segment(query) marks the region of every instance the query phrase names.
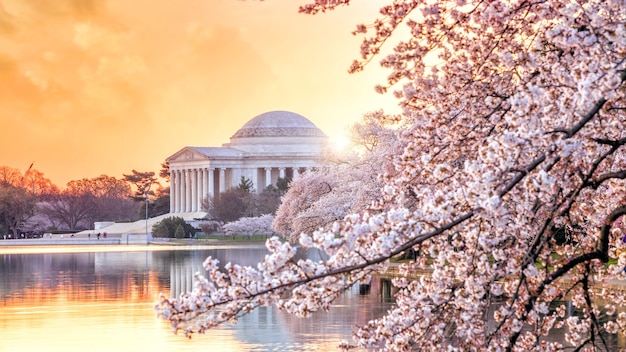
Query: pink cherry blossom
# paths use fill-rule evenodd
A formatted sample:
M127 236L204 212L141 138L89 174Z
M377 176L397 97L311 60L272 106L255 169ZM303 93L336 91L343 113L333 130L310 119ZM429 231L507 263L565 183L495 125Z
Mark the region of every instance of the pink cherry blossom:
M283 204L282 223L273 222L278 232L290 236L293 243L328 252L328 259L318 261L295 259L295 245L273 238L266 243L270 254L256 268L228 265L222 273L213 259L207 260L208 280L199 276L194 291L175 298L161 297L156 310L177 330L190 334L235 319L258 306L272 305L303 318L315 311L332 309L333 300L356 282L365 281L390 267L390 259L412 249L418 254L415 262L400 265L395 306L387 314L355 329L352 342L344 341L339 348L359 347L389 350L509 351L610 350L605 333L626 335L626 293L607 288L606 284L625 280L626 246L622 241L626 211L626 5L623 0L584 1L554 0L531 2L523 0L474 2L397 0L381 8L380 17L370 25L357 25L356 34L364 36L359 59L350 66L353 73L366 68L376 56L390 74L378 91L393 92L403 110L398 127L392 129L394 146L377 155L376 148L299 180ZM320 0L301 7L302 12L314 14L349 4L348 0ZM544 336L556 327L564 330L563 341L547 341ZM562 301L568 299L576 313L570 316ZM370 137L386 136L389 131L381 129ZM305 226L305 214L312 215L310 226ZM356 194L358 189L367 189L367 197ZM417 277L408 274L427 272Z

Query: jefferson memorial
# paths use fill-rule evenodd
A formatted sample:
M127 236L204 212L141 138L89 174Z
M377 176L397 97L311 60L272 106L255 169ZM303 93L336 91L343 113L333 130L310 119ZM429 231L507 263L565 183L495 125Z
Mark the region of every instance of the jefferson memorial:
M208 196L212 197L238 185L241 181L241 177L251 180L257 193L269 185L275 185L278 178L296 178L298 174L318 167L320 154L327 144L327 136L308 119L296 113L285 111L270 111L257 116L250 120L230 138L230 142L218 147L185 147L166 159L170 168L170 213L202 212L202 200Z

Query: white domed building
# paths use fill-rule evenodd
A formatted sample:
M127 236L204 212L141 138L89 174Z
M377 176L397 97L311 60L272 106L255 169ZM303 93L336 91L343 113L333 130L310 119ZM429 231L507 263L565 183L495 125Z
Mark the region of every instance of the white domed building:
M296 113L285 111L270 111L254 117L242 127L221 147L186 147L166 159L170 168L170 213L193 213L202 211L201 202L207 196L214 196L238 185L242 176L252 181L254 187L257 192L270 185L275 185L278 178L296 178L298 174L319 166L320 154L327 144L327 136L308 119Z

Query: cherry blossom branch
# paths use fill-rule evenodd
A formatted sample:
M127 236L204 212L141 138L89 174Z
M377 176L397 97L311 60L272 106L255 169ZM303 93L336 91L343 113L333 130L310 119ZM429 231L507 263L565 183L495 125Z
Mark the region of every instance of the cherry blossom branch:
M306 277L302 279L269 287L265 290L247 291L246 298L251 299L268 294L272 292L278 292L331 276L336 276L345 274L365 271L365 269L374 265L382 263L390 258L403 252L426 240L443 233L448 230L473 217L477 209L475 209L460 216L443 226L437 228L433 231L420 235L398 247L387 255L367 260L364 257L362 263L357 265L348 266L332 270L316 275ZM526 167L505 187L497 194L501 197L505 196L511 190L527 175L539 166L545 159L545 153L537 158ZM231 298L226 300L215 302L208 307L209 308L229 303L240 298ZM581 256L579 260L583 262L587 260L587 256ZM564 273L570 270L569 266L561 269ZM572 268L580 262L572 261L571 266ZM189 313L189 311L185 311L181 313ZM371 269L365 272L370 273Z
M593 175L597 170L602 162L615 153L622 145L626 144L626 138L619 140L623 143L612 143L611 148L595 160L587 173L580 175L582 180L579 186L565 197L570 199L565 208L561 211L560 215L567 214L570 210L580 193L584 188L589 187L596 189L605 181L612 178L624 178L622 175L622 171L614 173L609 173L602 175L596 180L593 179Z
M597 326L598 331L603 330L597 316L594 311L590 295L589 277L591 273L591 269L588 261L585 266L585 271L582 279L583 289L584 296L586 305L593 323L591 326L591 330L590 337L592 345L595 345L595 335L594 330ZM598 334L603 344L607 351L610 349L607 342L602 334Z
M602 184L606 181L612 179L626 179L626 170L620 170L622 171L615 172L611 172L600 175L595 179L587 181L587 186L588 184L591 188L596 189Z
M599 259L604 262L608 262L608 232L610 227L605 226L602 231L599 250L581 255L573 259L551 274L548 277L539 287L536 294L532 295L527 302L524 316L522 318L523 321L534 305L535 300L541 295L546 286L563 276L576 266L582 263L587 263L594 259ZM617 141L601 140L595 140L599 143L611 145L611 149L596 160L576 191L569 197L570 201L566 209L569 209L582 189L588 186L596 188L604 181L611 178L626 178L626 171L609 173L599 176L596 180L592 180L592 176L599 166L602 161L626 143L626 137ZM600 99L593 107L578 123L568 130L560 130L570 138L576 134L599 113L601 109L607 102L605 99ZM608 219L612 219L610 224L626 212L619 207ZM542 235L536 237L530 252L535 254L531 256L536 259L540 250L531 250L537 246ZM519 331L510 337L509 351L513 347L520 333ZM545 153L532 162L530 167L535 167L545 160ZM526 173L520 172L513 180L521 179ZM544 232L551 220L549 219L544 225L541 233ZM623 71L620 77L622 84L626 78L626 76ZM513 187L505 187L505 190L509 191Z
M556 270L540 283L535 292L527 301L524 313L525 318L531 310L537 298L542 295L547 286L566 275L569 271L580 264L589 262L595 259L599 260L605 263L609 260L608 252L609 246L609 234L613 223L622 216L626 215L626 205L615 209L607 218L601 230L599 247L596 251L582 254L572 259ZM511 336L509 345L507 351L511 351L521 331L519 331Z
M409 40L399 42L380 64L391 70L386 82L391 86L406 79L401 91L395 92L409 121L397 140L403 151L394 154L393 172L385 173L382 198L374 207L343 219L330 231L301 236L302 246L326 250L331 257L325 261L295 260L292 246L269 248L272 254L256 268L229 267L227 274L211 264L211 281L170 306L179 309L182 315L170 315L173 326L183 326L199 310L209 311L207 326L241 314L258 305L273 305L299 315L328 308L340 292L360 279L385 270L390 258L418 246L423 249L416 263L400 267L403 274L430 264L433 275L416 280L405 277L393 281L401 288L396 307L355 333L356 344L366 347L433 349L434 344L468 350L509 349L563 349L561 344L540 337L556 323L563 323L560 306L550 313L550 303L569 294L584 313L580 322L567 321L572 332L583 326L592 337L569 336L578 350L605 343L597 334L626 331L626 323L611 317L612 327L600 324L602 316L592 309L590 281L596 269L609 278L622 273L613 263L603 269L616 244L616 228L624 213L624 119L624 42L615 39L625 24L616 0L588 3L543 1L429 1L398 0L383 8L371 34L362 40L361 61L352 67L357 71L379 54L401 22L408 22ZM300 9L313 14L349 4L349 0L318 0ZM495 296L506 301L498 306L496 330L483 324ZM568 232L577 245L557 241L554 229L574 225L576 232ZM356 31L363 34L370 28L360 25ZM527 323L536 324L534 330L523 329ZM439 62L429 65L430 57Z
M314 4L307 4L299 7L299 12L302 13L314 15L320 12L324 13L324 12L332 10L340 6L347 6L350 4L350 0L316 0Z

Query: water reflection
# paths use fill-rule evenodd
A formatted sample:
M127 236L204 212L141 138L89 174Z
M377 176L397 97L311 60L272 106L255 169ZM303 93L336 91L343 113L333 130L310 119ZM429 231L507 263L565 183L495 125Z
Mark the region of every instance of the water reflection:
M261 308L242 318L237 326L224 326L189 340L173 335L166 323L156 319L153 307L160 291L174 297L193 288L192 276L197 271L203 272L202 265L207 256L212 256L224 263L230 261L244 265L254 265L268 253L262 246L179 249L148 248L126 252L119 251L119 247L106 251L101 250L76 253L50 253L0 254L0 351L145 351L324 351L335 350L338 341L349 338L353 326L365 324L370 319L381 316L391 307L396 289L387 278L373 280L370 285L355 286L339 298L331 312L314 314L310 319L300 319L271 308ZM626 346L625 338L614 335L606 338L614 346ZM563 331L555 330L548 339L563 340ZM297 254L319 260L319 252ZM573 308L567 314L578 314Z
M268 253L263 247L252 246L248 247L118 252L0 254L0 351L108 351L112 350L195 351L199 350L230 351L323 351L334 350L340 340L349 338L353 324L362 324L371 318L381 314L390 306L381 300L376 282L368 291L355 287L340 298L335 309L330 313L315 314L311 319L299 319L270 308L261 308L244 318L235 326L225 326L195 337L190 341L172 334L167 324L156 319L152 307L160 291L175 296L192 288L192 276L197 271L203 271L202 264L209 254L223 262L231 261L244 265L254 265ZM313 257L319 254L309 253Z

